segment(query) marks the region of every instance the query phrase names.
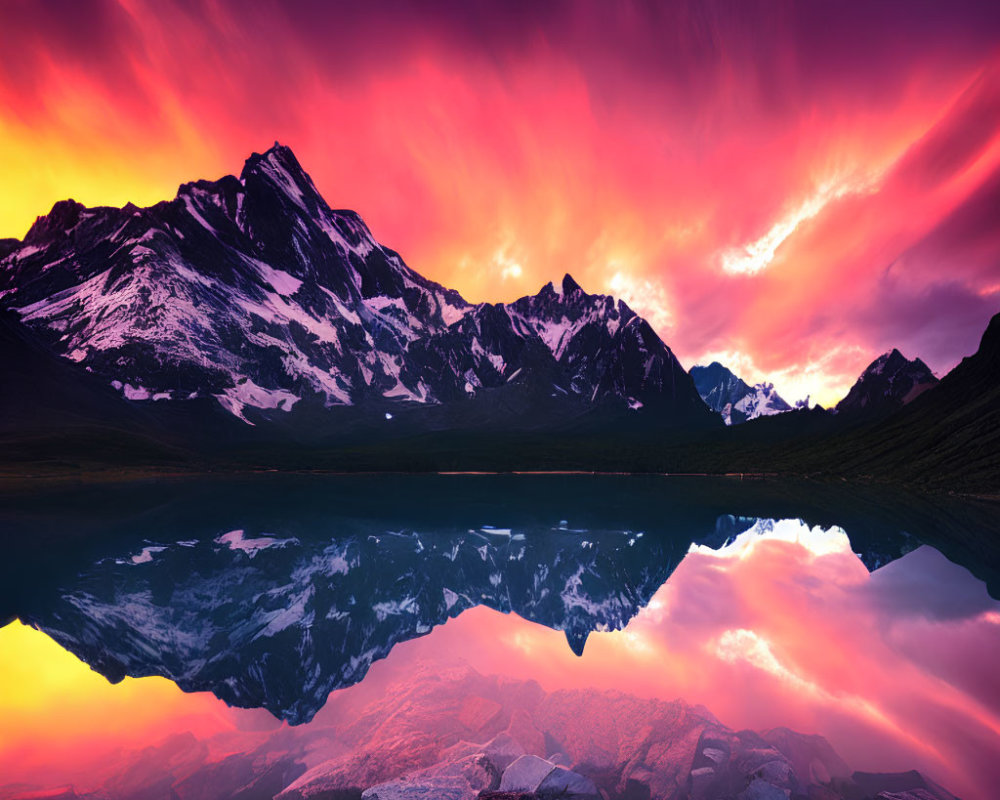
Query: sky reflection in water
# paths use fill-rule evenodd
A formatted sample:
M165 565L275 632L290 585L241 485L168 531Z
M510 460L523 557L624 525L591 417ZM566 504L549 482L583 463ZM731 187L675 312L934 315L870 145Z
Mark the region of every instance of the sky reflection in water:
M788 520L775 524L761 523L722 550L694 546L675 572L624 630L592 633L581 658L573 655L562 632L484 607L471 608L425 636L397 644L385 661L377 661L362 684L333 693L358 707L393 683L410 680L422 663L441 670L464 662L482 673L537 680L545 690L591 687L704 705L729 727L760 730L780 726L825 736L853 769L885 772L917 768L962 797L986 798L989 786L1000 784L1000 690L994 676L1000 649L1000 605L988 596L985 585L926 545L869 574L843 532ZM113 751L137 749L184 730L207 742L216 756L256 747L280 724L264 711L232 709L206 693L185 694L162 678L127 679L113 687L46 637L15 622L0 632L0 769L7 783L101 785L114 771ZM330 722L328 709L309 724L291 729L299 737ZM149 563L141 551L137 570Z

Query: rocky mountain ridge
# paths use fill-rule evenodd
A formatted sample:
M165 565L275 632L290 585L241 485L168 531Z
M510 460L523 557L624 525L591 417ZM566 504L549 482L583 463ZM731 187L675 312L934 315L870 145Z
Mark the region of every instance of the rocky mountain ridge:
M596 407L657 414L661 421L709 427L712 422L682 366L645 320L611 297L588 294L570 277L510 304L468 303L458 294L422 277L376 240L356 212L331 210L289 148L278 145L247 160L240 176L183 184L175 199L146 208L87 208L69 199L35 222L22 243L6 242L0 260L0 306L10 309L56 353L87 368L133 402L178 403L211 396L238 419L254 424L289 413L299 404L319 408L356 406L391 415L396 407L458 404L484 394L537 397L573 413Z

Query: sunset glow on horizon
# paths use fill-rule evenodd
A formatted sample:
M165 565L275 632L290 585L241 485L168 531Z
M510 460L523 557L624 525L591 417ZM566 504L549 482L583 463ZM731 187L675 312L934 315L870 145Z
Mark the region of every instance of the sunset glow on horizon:
M148 205L173 197L181 182L239 172L244 158L278 140L290 146L332 207L357 209L380 242L398 251L412 268L478 302L513 301L570 272L587 292L615 294L647 318L686 368L718 359L747 381L771 380L786 399L836 403L871 360L893 346L943 374L975 349L989 318L1000 309L1000 13L991 3L848 4L438 3L331 4L321 3L150 2L143 0L36 3L0 0L0 171L0 237L23 237L34 219L68 196L89 205Z

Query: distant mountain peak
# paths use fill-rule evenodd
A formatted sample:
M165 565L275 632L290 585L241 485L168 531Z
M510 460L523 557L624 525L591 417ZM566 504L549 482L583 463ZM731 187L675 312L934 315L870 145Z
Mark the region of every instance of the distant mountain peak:
M773 382L763 382L750 386L718 361L714 361L707 366L695 366L689 371L700 394L707 405L719 414L727 425L739 424L761 416L768 416L792 410L791 406L775 391Z
M879 355L866 369L866 372L871 372L878 374L887 369L894 370L909 362L896 347Z
M836 407L837 413L875 415L887 413L908 403L925 390L939 381L926 364L919 358L909 360L895 347L873 360L861 374L847 395Z

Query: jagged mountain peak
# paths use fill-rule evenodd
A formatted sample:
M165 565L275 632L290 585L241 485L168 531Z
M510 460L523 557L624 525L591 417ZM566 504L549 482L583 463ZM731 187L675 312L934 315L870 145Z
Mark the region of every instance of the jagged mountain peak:
M308 174L303 168L290 148L276 142L273 147L261 154L255 152L246 160L240 176L241 183L250 191L260 182L278 190L287 196L298 205L303 205L306 210L315 211L310 205L327 207Z
M286 222L291 218L300 217L320 226L331 217L332 213L313 181L289 147L275 142L274 146L263 153L254 153L244 163L240 178L247 195L241 219L249 226L266 226L268 216Z
M570 296L577 292L584 294L586 294L580 286L570 274L566 273L563 278L561 283L562 293L565 296Z
M572 296L577 292L583 297L590 296L583 290L570 273L566 273L559 283L552 281L547 282L535 296L540 297L545 297L554 296L563 300Z
M524 296L511 305L515 305L530 302L543 302L558 313L569 313L587 308L599 308L605 313L618 314L623 325L637 314L622 300L611 295L596 293L587 293L568 272L559 283L548 281L537 294Z
M930 368L918 357L911 359L906 358L898 348L893 348L881 355L866 368L865 372L879 373L887 370L892 371L903 369L911 369L931 373Z
M884 414L910 402L927 389L936 384L938 380L926 364L919 358L908 359L895 347L873 360L861 374L847 395L836 406L837 413L860 415L875 415Z
M262 153L254 151L245 161L244 172L256 166L261 162L265 162L300 172L304 172L294 153L290 147L282 144L276 140L273 145Z
M261 153L255 151L244 161L244 165L239 177L240 181L245 184L249 176L256 175L263 175L285 179L298 183L312 183L311 178L301 164L291 148L276 141L273 146Z
M47 215L39 216L29 230L24 239L24 244L33 245L52 237L68 234L78 223L85 206L72 199L57 201Z
M731 420L747 421L763 416L769 416L793 410L792 406L777 393L772 382L762 382L754 385L751 392L736 403L731 411Z
M893 348L879 355L866 369L865 372L870 372L879 373L883 371L887 368L892 369L896 369L910 362L897 348Z

